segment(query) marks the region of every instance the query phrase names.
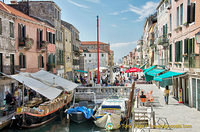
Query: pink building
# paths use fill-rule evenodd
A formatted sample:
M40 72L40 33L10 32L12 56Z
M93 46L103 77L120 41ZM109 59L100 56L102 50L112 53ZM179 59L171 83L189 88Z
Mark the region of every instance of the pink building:
M188 73L183 76L179 77L173 79L173 85L174 97L178 99L180 95L179 91L182 90L182 94L183 102L190 105L192 107L196 107L194 108L200 109L200 61L199 53L200 55L200 48L199 50L200 45L196 43L196 39L195 36L199 31L200 33L200 1L198 0L170 0L171 4L168 8L169 10L169 34L168 32L170 45L169 48L169 63L172 70L175 70L179 72L186 72Z
M19 66L19 70L23 72L36 72L42 69L46 70L47 68L47 52L55 54L56 50L55 49L55 29L49 26L44 23L32 18L13 8L1 2L0 4L1 4L2 9L6 10L6 11L15 16L14 27L14 34L16 42L15 47L16 47L15 60L15 65Z

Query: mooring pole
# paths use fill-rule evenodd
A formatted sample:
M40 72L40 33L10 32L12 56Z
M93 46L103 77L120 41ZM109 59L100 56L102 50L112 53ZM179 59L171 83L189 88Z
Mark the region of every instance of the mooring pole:
M99 19L97 15L97 69L98 81L98 85L100 83L100 79L99 70Z

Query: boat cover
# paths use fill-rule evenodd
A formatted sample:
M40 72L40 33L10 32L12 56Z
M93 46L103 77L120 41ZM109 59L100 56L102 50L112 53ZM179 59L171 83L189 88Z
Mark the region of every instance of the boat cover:
M82 112L83 113L85 118L90 119L93 114L93 109L86 108L85 106L81 106L81 107L70 108L67 112L67 114L70 114L76 112Z
M36 79L41 80L39 81L45 82L52 85L57 85L63 88L67 91L70 91L75 89L78 85L72 82L61 77L55 75L46 71L42 70L39 70L41 71L35 73L31 73L31 76L35 78Z
M12 78L20 82L21 83L22 83L28 87L34 90L42 95L47 98L51 100L55 99L55 98L61 94L62 90L58 89L54 87L49 86L37 80L30 77L29 74L30 73L20 73L18 74L9 76Z

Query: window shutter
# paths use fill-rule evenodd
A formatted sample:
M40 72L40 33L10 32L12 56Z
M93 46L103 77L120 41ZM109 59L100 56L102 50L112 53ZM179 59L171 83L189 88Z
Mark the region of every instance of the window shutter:
M2 19L0 17L0 34L2 34Z
M53 44L55 44L55 34L53 34Z
M23 68L26 68L26 57L27 56L23 55Z
M167 38L168 30L168 25L166 23L165 29L166 27L165 34L166 32L166 36Z
M191 6L189 4L187 7L187 23L191 23L190 18Z
M39 49L39 29L37 29L37 49Z
M193 14L192 19L193 17L192 21L195 22L195 11L196 5L197 4L193 3Z
M193 37L192 40L192 53L195 53L195 41Z
M19 68L22 68L22 62L21 64L22 59L21 61L22 55L20 53L19 58Z
M42 47L43 35L43 30L40 30L40 41L39 45L40 43L40 49Z
M188 54L188 39L185 39L184 42L184 54Z
M40 54L38 57L38 68L40 68Z
M180 55L179 58L180 56L179 61L182 62L182 39L180 42Z
M23 28L23 38L25 41L26 35L26 25L24 25Z
M41 57L41 61L42 65L41 63L43 69L44 67L44 60L42 55Z
M21 36L22 38L21 31L21 26L22 25L18 24L18 37L19 43L21 40Z
M190 16L190 22L193 22L194 8L193 10L194 6L194 3L191 3Z
M53 55L53 63L54 65L56 61L55 60L55 55Z

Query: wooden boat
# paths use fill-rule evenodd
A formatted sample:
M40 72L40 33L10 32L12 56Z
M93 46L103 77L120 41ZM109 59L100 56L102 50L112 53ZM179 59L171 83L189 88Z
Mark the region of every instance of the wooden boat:
M1 118L0 121L0 130L1 130L10 124L13 116L15 114L13 113L11 114L10 114Z
M15 116L16 119L15 120L16 125L23 128L31 128L38 127L49 122L55 118L60 114L62 114L72 100L73 94L73 92L69 94L65 93L62 94L62 95L51 101L48 101L41 104L36 108L25 107L23 108L22 106L21 110L18 110Z
M95 117L95 121L94 122L98 127L108 129L106 130L110 130L119 129L120 128L120 124L122 120L123 120L127 113L126 106L126 99L114 98L110 98L112 99L107 99L103 101L103 102L97 111L94 117Z
M70 107L70 108L66 110L66 112L69 116L70 119L74 122L78 123L82 123L88 121L90 119L91 119L97 108L96 101L96 97L95 93L91 92L89 93L88 91L87 94L91 94L95 97L94 98L93 102L85 101L81 101L77 103L75 103L76 95L80 93L75 93L74 95L74 99L72 107ZM83 92L82 94L84 94Z

